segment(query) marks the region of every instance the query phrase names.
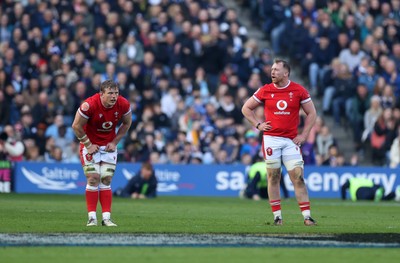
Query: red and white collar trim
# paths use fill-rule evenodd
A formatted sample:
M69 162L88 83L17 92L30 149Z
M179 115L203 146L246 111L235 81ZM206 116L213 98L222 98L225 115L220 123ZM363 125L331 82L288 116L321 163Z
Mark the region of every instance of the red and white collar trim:
M276 83L272 84L278 89L282 89L286 88L290 85L291 81L289 80L287 84L288 85L286 85L283 87L278 87L274 84Z

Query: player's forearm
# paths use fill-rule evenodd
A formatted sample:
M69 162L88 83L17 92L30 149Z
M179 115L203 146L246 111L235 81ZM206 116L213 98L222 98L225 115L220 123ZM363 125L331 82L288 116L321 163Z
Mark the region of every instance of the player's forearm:
M131 126L123 123L118 130L118 131L115 138L114 138L113 142L116 146L118 144L120 140L124 137L128 130L129 128Z
M86 148L89 148L92 144L90 140L82 127L77 126L73 126L73 130L78 140L82 143L83 143Z
M307 138L312 128L313 127L317 116L316 113L311 113L306 116L304 127L302 133L302 135L306 138Z
M250 125L257 126L258 122L259 124L260 122L256 117L254 111L246 107L243 107L242 109L242 113L247 120L252 124Z

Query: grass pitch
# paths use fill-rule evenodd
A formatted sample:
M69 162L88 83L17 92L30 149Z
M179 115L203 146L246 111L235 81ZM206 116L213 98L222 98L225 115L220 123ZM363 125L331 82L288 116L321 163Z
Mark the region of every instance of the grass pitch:
M355 234L378 233L400 233L400 203L392 202L355 202L330 199L311 199L312 216L318 221L318 227L304 227L301 213L294 198L282 200L282 210L284 221L284 227L276 227L272 225L273 217L267 200L258 202L233 198L187 197L159 197L155 199L137 200L118 198L113 198L112 217L119 226L115 228L96 227L92 228L86 227L87 216L84 196L70 195L38 195L16 194L1 194L0 199L1 222L0 227L0 233L84 233L88 232L105 233L188 233L192 234L207 233L213 233L302 234L314 233L327 234L351 233ZM98 218L101 219L100 207L98 205Z
M272 225L272 214L267 201L256 202L234 198L188 197L162 197L146 200L135 200L114 198L112 216L118 227L114 228L96 227L86 228L87 215L84 196L65 195L0 194L0 233L34 233L43 234L66 233L137 234L149 233L184 234L223 234L294 235L338 235L339 239L353 241L387 242L391 241L400 242L400 204L395 202L355 202L330 199L311 199L312 215L318 222L318 227L305 227L297 203L293 198L282 201L284 226L276 227ZM226 259L232 262L252 262L268 259L283 262L318 262L323 258L324 262L371 262L393 262L400 257L400 249L314 248L236 247L73 247L53 247L0 247L0 262L26 262L27 260L35 262L85 262L89 261L108 262L114 259L133 260L140 262L219 262ZM98 207L98 219L102 217Z

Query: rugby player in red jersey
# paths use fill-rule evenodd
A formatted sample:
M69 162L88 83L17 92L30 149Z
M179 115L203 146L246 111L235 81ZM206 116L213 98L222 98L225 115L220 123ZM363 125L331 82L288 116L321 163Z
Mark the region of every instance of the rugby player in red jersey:
M96 212L98 200L102 208L102 226L117 226L111 219L111 209L112 197L111 182L114 175L117 161L117 145L130 128L132 121L132 116L130 104L125 98L119 95L119 91L118 84L110 80L107 80L100 84L100 92L86 99L80 106L75 116L72 127L76 135L80 142L80 158L85 175L87 179L86 192L86 201L89 219L86 226L97 226L97 220ZM117 133L117 125L122 121Z
M245 103L242 108L242 112L246 119L259 130L263 132L263 153L267 167L268 181L268 191L269 201L273 212L275 225L282 225L282 219L280 195L280 188L281 166L283 162L293 184L296 198L304 219L304 224L308 226L317 224L311 216L309 196L307 190L304 180L304 164L300 148L305 141L310 131L313 126L317 116L315 107L307 90L299 84L294 82L289 79L290 71L290 66L285 60L275 60L271 70L272 83L265 85L257 90ZM300 108L304 111L306 115L305 123L302 132L298 135L299 115ZM256 116L254 111L259 105L263 105L264 109L264 120L259 120Z

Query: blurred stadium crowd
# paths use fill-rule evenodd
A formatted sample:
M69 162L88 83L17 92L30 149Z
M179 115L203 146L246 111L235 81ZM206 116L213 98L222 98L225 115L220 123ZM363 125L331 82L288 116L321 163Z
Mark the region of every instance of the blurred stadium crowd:
M99 84L108 78L119 83L120 93L130 101L133 113L133 124L126 138L118 145L120 161L181 164L192 163L217 164L250 163L260 151L259 133L244 120L240 110L245 100L265 83L270 82L270 69L275 56L287 56L294 66L300 68L311 94L322 101L320 116L303 151L306 164L338 166L343 165L356 165L358 155L371 148L373 164L397 166L400 161L399 131L400 115L400 27L400 0L383 1L347 0L237 0L241 7L250 9L252 23L260 28L271 45L270 49L260 47L256 39L248 37L247 28L241 23L237 9L227 8L220 0L45 0L1 1L0 19L0 158L14 161L79 162L78 151L79 146L70 127L76 110L84 99L98 91ZM324 123L325 115L332 115L336 124L352 129L355 146L353 160L345 160L335 137ZM264 112L260 107L259 115L261 120Z

